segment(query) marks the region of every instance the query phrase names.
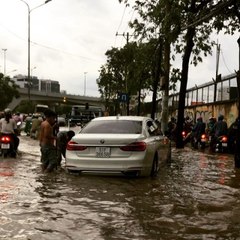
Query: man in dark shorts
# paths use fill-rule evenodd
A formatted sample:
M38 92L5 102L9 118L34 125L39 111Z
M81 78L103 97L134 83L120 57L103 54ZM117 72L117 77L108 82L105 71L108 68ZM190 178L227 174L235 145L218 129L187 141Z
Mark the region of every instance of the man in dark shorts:
M49 109L48 109L44 112L45 118L45 120L41 123L40 134L40 140L41 156L42 170L45 172L52 172L55 168L56 170L57 162L57 150L55 144L56 142L56 138L53 133L53 127L56 121L57 116L55 112Z

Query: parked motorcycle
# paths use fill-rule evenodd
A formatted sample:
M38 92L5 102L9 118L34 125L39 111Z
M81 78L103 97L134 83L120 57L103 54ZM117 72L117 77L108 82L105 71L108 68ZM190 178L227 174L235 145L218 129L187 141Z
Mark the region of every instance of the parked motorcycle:
M1 134L0 141L0 154L3 158L10 157L16 157L16 151L14 149L14 139L13 134Z

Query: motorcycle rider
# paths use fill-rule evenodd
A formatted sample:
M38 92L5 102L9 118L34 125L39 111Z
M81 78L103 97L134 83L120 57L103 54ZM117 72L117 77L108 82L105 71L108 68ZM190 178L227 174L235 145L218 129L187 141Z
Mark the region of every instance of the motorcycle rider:
M207 125L207 132L210 138L214 137L215 133L215 131L214 127L216 122L216 118L215 117L211 117L210 116L209 121Z
M3 117L0 121L0 129L1 135L2 133L11 135L13 137L14 145L14 154L12 155L16 156L17 151L19 144L19 138L17 136L18 131L17 130L17 126L16 121L12 118L12 114L11 109L8 108L4 110L4 119Z
M218 120L215 124L214 127L214 132L215 138L217 138L223 135L227 135L228 131L227 123L224 121L224 117L223 115L219 115Z
M238 136L240 119L238 116L235 121L231 124L228 130L228 147L229 153L234 153L235 151L235 147Z
M205 133L206 124L203 121L202 117L199 117L197 120L197 121L192 130L192 135L193 137L192 142L193 140L192 145L194 148L198 148L198 143L202 142L201 141L201 135Z
M224 136L222 135L227 135L228 133L228 128L227 124L224 120L224 116L223 115L219 115L218 120L215 124L213 129L214 131L214 135L211 141L210 146L212 151L215 151L215 147L218 141L219 137Z

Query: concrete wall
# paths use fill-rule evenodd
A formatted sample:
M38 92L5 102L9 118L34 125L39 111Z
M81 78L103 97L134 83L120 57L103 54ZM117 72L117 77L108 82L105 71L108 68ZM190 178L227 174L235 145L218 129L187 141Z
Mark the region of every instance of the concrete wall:
M185 108L185 117L188 116L195 121L200 115L203 119L203 121L207 123L210 117L214 117L218 118L218 117L221 113L224 117L229 127L230 126L232 122L233 123L238 115L238 110L237 103L234 101L227 101L223 102L219 102L211 104L194 106L190 106ZM177 111L171 115L177 116Z

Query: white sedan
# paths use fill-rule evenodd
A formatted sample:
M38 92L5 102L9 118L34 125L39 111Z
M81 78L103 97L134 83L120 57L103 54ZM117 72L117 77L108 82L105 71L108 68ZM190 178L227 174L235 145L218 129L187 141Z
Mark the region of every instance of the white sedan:
M171 157L171 141L165 136L161 135L158 126L151 118L136 116L109 116L105 117L99 117L92 120L77 134L70 141L67 146L66 157L66 168L68 172L96 173L111 174L121 174L133 176L155 176L157 173L161 164L167 162Z

